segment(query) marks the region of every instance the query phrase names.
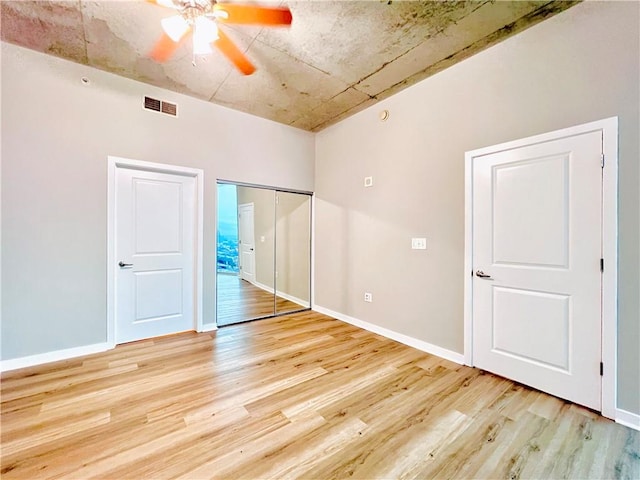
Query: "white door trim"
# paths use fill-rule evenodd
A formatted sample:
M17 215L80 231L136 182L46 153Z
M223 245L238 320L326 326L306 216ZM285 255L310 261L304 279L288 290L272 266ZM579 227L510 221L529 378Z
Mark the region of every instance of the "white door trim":
M472 314L473 296L473 284L471 274L473 266L472 254L473 250L473 180L472 175L474 158L515 148L546 142L559 138L602 130L605 165L603 172L602 224L602 257L606 261L602 281L602 360L604 364L604 373L602 377L602 415L609 418L616 418L617 372L617 239L618 229L617 220L618 174L618 117L612 117L606 119L471 151L465 153L465 211L464 332L464 363L473 367L472 334L473 318Z
M115 345L115 282L116 274L115 239L115 212L116 172L118 168L124 168L179 175L195 178L196 200L195 223L197 231L195 235L194 256L194 318L194 331L203 332L203 243L204 171L200 169L135 160L112 156L108 156L107 241L107 343L112 349Z

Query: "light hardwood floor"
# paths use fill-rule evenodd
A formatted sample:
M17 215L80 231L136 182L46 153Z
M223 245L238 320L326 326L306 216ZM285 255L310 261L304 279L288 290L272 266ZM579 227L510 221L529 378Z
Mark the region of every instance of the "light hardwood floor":
M299 311L306 308L298 304L272 294L240 278L236 275L217 274L217 325L227 325L263 317L289 312Z
M2 478L140 479L261 478L363 478L513 478L640 478L640 433L613 423L588 410L481 371L449 362L313 312L230 326L208 334L187 333L123 345L105 353L7 373L2 376L1 426L2 430Z

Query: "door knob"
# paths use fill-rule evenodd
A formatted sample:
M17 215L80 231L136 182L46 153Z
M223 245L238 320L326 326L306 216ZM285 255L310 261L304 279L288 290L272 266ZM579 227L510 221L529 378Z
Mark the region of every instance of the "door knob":
M481 270L477 270L476 272L476 276L481 278L492 279L492 278L490 275L486 274Z
M133 266L133 264L127 263L125 263L121 261L117 264L121 267L121 268Z

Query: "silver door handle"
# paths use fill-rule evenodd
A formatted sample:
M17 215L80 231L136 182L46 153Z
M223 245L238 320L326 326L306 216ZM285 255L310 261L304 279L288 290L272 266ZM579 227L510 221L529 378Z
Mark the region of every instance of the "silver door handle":
M490 275L486 274L481 270L477 270L476 272L476 276L481 278L492 279L492 278Z
M118 264L121 268L128 267L134 266L132 265L134 264L125 263L124 264L121 260Z

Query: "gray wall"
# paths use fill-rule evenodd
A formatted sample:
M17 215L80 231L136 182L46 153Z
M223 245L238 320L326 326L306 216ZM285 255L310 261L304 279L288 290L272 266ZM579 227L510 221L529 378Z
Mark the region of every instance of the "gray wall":
M204 278L204 323L215 323L215 248L216 182L218 178L312 191L314 182L314 136L309 133L42 54L2 43L2 147L2 292L1 359L9 359L106 341L107 168L107 155L200 168L205 171ZM143 110L142 104L143 94L179 103L179 118ZM81 76L90 78L90 85L82 85Z
M618 407L640 414L639 217L640 4L636 2L587 2L576 6L319 133L316 140L315 304L460 353L463 349L464 151L605 118L619 115L619 284ZM411 251L410 237L427 236L427 251ZM389 121L381 122L377 117L382 108L391 111ZM374 176L374 187L363 189L363 176ZM363 303L362 297L365 290L373 293L374 304Z

